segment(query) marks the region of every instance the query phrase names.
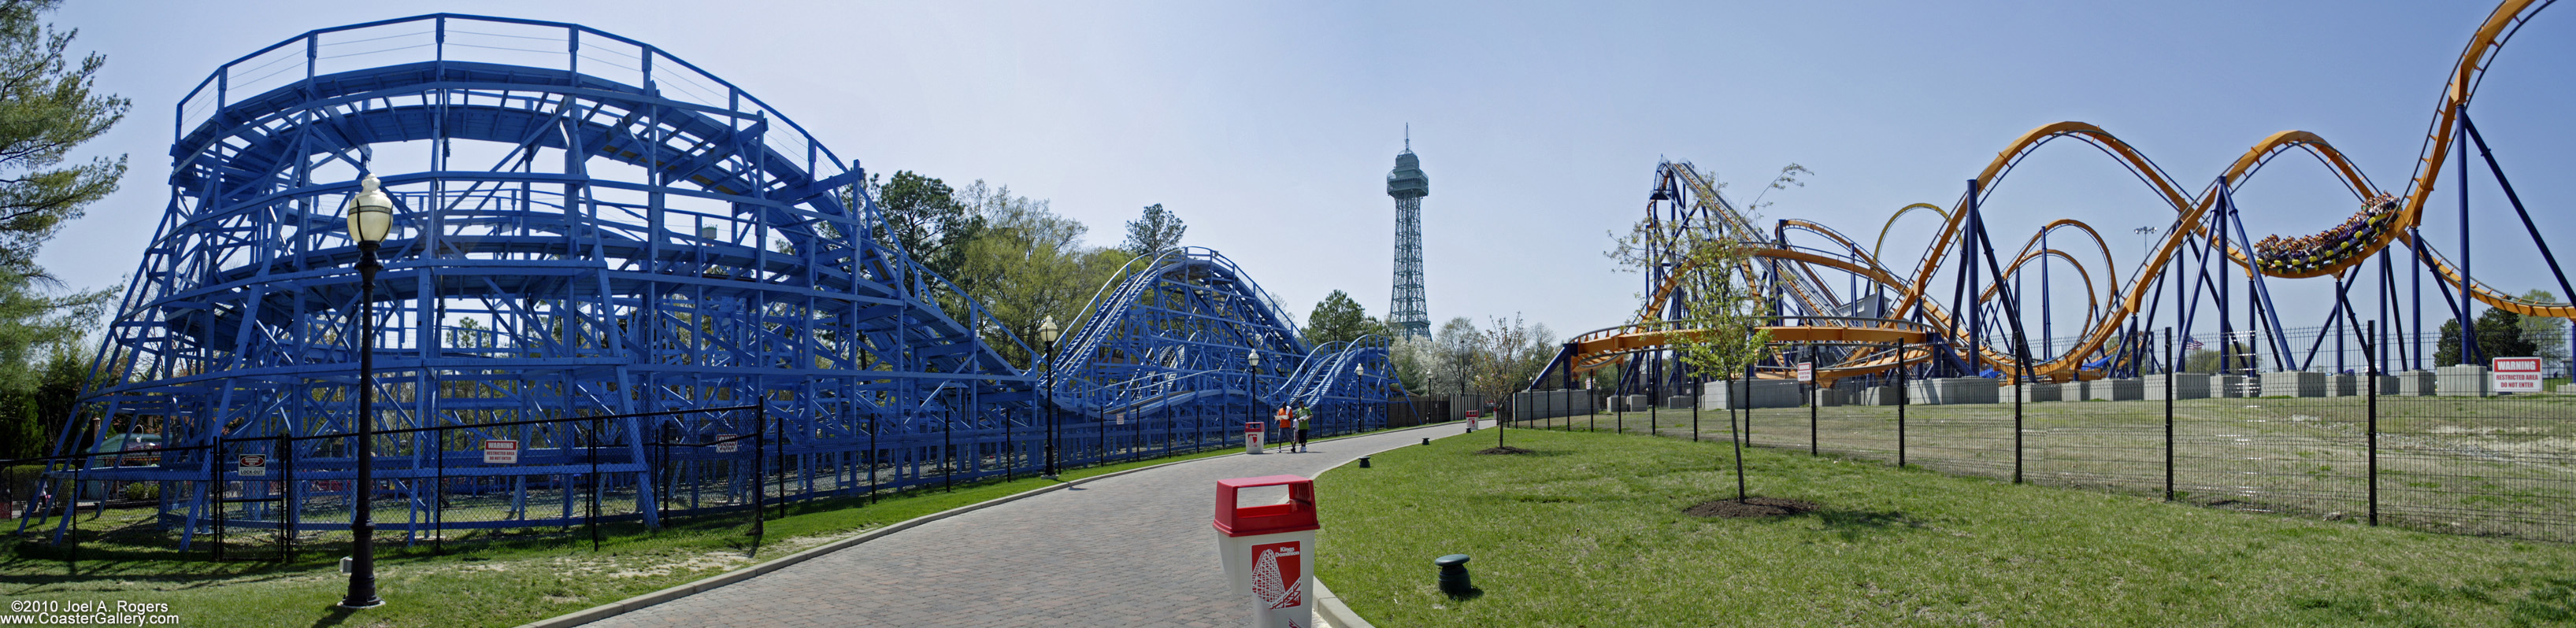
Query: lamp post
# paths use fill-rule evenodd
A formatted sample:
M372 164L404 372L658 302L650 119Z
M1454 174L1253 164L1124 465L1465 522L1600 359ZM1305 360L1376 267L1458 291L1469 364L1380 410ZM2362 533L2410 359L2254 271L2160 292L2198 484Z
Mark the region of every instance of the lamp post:
M1258 394L1258 375L1257 371L1260 361L1260 355L1257 350L1248 350L1246 354L1247 364L1246 370L1248 381L1246 393L1251 400L1253 418L1267 425L1270 421L1264 420L1261 411L1265 409L1264 404Z
M1367 370L1364 364L1355 366L1355 390L1375 390L1369 384L1367 377ZM1354 433L1362 429L1361 423L1365 422L1366 411L1364 409L1357 417L1345 416L1346 422L1354 423L1350 426L1350 432Z
M1042 319L1039 329L1039 336L1047 354L1044 403L1045 407L1048 437L1046 446L1043 478L1053 480L1059 473L1057 453L1059 436L1056 408L1052 401L1054 384L1053 379L1056 363L1056 344L1060 336L1060 327L1049 314Z
M352 569L345 596L338 606L355 609L371 608L385 604L376 594L373 558L371 498L372 494L372 425L374 421L372 379L373 328L372 316L373 282L381 267L376 252L391 230L393 206L390 197L380 190L380 183L374 175L360 179L361 191L350 199L346 206L349 235L356 240L361 257L356 267L361 278L358 317L358 351L359 355L357 477L353 490L353 511L351 527L354 541Z

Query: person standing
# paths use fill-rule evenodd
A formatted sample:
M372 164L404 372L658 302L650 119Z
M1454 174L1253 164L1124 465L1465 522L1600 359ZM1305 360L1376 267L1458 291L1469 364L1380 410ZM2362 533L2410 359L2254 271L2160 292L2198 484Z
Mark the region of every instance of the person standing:
M1294 412L1291 407L1283 406L1277 411L1276 428L1278 436L1278 447L1280 451L1293 451L1294 443L1290 440L1293 435L1292 426Z
M1300 405L1295 414L1293 425L1295 451L1301 453L1306 451L1309 434L1309 419L1311 415L1311 410Z

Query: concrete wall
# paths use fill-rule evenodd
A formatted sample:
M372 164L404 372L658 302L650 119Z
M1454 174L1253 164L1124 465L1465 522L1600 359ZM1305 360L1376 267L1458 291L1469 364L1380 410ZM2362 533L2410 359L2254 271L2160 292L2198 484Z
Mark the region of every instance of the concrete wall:
M1919 405L1988 404L1998 403L2000 396L2000 387L1995 379L1976 377L1957 377L1907 381L1908 404Z
M2085 400L2121 401L2140 400L2144 398L2143 380L2135 379L2104 379L2085 382L2087 384Z
M2346 373L2325 375L2324 392L2326 397L2344 397L2363 396L2366 392L2361 387L2362 383L2357 375Z
M2437 367L2435 370L2437 383L2437 394L2441 396L2468 396L2483 397L2492 395L2490 375L2486 367L2471 365Z
M2018 395L2021 401L2029 403L2058 401L2062 399L2062 384L2052 383L2032 383L2026 384L2004 386L2006 395Z
M2192 373L2165 374L2149 375L2142 379L2143 398L2153 400L2164 400L2168 386L2165 381L2169 376L2172 380L2171 385L2172 397L2177 400L2209 398L2211 394L2211 376L2207 374Z
M2435 391L2435 374L2431 371L2416 370L2399 372L2394 375L2397 381L2395 396L2432 396ZM2386 390L2382 394L2391 394Z
M2260 377L2263 396L2309 397L2326 397L2325 374L2317 372L2303 371L2263 373Z
M2213 396L2219 398L2242 398L2260 395L2260 380L2240 375L2217 375L2212 377Z
M1751 408L1778 408L1799 407L1803 405L1803 386L1797 382L1789 380L1753 380L1751 387ZM1730 381L1706 382L1703 386L1702 409L1713 410L1745 408L1745 381Z

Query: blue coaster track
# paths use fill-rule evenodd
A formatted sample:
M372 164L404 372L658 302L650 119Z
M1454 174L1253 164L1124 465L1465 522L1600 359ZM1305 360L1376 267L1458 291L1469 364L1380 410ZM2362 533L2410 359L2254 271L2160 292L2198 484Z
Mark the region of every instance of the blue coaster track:
M1303 405L1317 414L1316 429L1328 434L1385 427L1387 400L1402 393L1388 361L1388 342L1380 336L1310 348L1277 301L1222 254L1205 248L1181 247L1129 262L1087 305L1076 333L1065 338L1056 358L1061 367L1052 380L1056 406L1063 411L1116 423L1144 420L1186 421L1187 427L1170 428L1196 442L1221 441L1242 422L1263 419L1271 408Z
M1047 369L1009 363L990 343L1026 345L993 322L980 304L879 237L884 220L860 184L865 173L758 98L651 45L573 24L441 13L315 30L222 65L178 104L168 206L100 346L95 382L54 448L61 454L90 452L131 432L159 432L166 454L53 465L76 504L84 483L158 482L162 524L199 532L225 497L284 494L276 512L255 504L231 515L233 524L346 530L358 445L377 451L368 499L405 501L413 527L533 527L575 525L576 477L610 517L657 523L663 513L739 507L764 473L782 499L861 493L1036 469ZM1392 382L1383 341L1338 344L1316 361L1276 302L1215 252L1192 248L1139 260L1094 299L1053 384L1067 461L1080 463L1175 446L1223 446L1233 423L1289 401L1339 408L1342 430L1383 425ZM361 383L356 370L357 253L341 211L367 174L379 177L399 209L376 288L375 378ZM777 467L726 465L712 448L658 448L756 434ZM439 509L462 488L508 495L505 516L455 522ZM243 481L233 457L251 452L278 459L292 480ZM482 464L477 443L494 438L525 443L515 465ZM359 420L379 431L428 429L357 443ZM379 398L375 417L357 416L360 384ZM379 521L405 521L401 506L378 508ZM1246 351L1260 351L1266 371L1247 372Z

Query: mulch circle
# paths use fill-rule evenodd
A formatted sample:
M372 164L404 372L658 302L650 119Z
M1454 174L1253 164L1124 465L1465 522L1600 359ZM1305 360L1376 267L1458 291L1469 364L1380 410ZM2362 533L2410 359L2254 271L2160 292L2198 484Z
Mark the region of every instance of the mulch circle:
M1489 455L1524 454L1533 453L1535 451L1516 447L1506 446L1499 446L1492 448L1488 448L1477 452L1478 454Z
M1684 513L1693 516L1731 518L1760 518L1798 515L1820 509L1822 505L1801 500L1761 497L1753 497L1741 502L1731 499L1704 502L1686 509Z

